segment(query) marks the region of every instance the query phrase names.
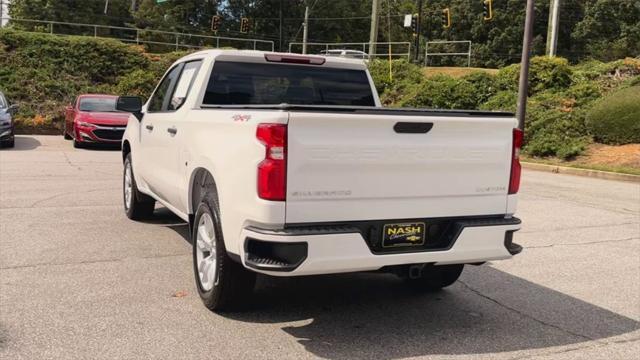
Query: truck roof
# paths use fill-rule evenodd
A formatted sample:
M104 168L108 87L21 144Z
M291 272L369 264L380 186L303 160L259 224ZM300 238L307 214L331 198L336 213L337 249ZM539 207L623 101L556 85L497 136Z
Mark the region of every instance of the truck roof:
M349 58L315 55L306 55L294 53L287 53L269 52L253 50L233 50L212 49L208 50L203 50L187 55L176 62L205 58L209 58L222 59L230 61L261 62L266 62L265 55L280 55L289 57L304 58L321 58L325 59L324 64L318 66L349 69L360 70L366 69L366 65L363 60Z

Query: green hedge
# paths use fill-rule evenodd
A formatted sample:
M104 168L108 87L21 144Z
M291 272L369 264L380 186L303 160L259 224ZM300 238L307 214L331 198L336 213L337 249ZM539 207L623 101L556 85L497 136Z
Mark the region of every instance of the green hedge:
M125 44L115 40L84 37L63 37L22 32L4 29L0 31L0 86L10 100L20 104L20 109L16 117L16 125L20 131L36 131L60 129L64 114L64 108L80 93L111 93L115 94L130 93L145 95L152 89L159 77L175 56L171 54L159 56L149 55L140 47Z
M590 132L597 141L607 144L618 145L633 143L640 143L640 86L634 86L617 91L598 101L588 114L586 124Z
M594 140L611 143L613 138L607 128L613 125L586 125L588 111L601 97L616 89L640 84L640 59L625 59L609 63L593 62L571 66L563 58L534 57L531 62L530 93L526 122L524 153L534 156L555 156L568 159L581 154L588 143ZM516 112L517 91L520 66L515 64L499 70L496 76L485 73L473 73L458 79L442 74L426 78L419 67L403 62L394 62L393 69L400 69L388 82L388 61L374 61L371 66L373 78L381 92L381 99L386 106L399 106L425 108L498 110ZM617 134L615 142L623 143ZM628 141L639 142L636 137Z
M571 85L572 70L566 59L556 57L552 58L544 56L540 56L531 58L529 82L529 96L545 90L554 89L565 89ZM520 67L519 63L500 69L496 79L498 87L502 90L508 90L517 91L519 81Z
M61 128L64 107L79 93L94 93L133 94L147 97L169 65L184 53L156 55L145 53L142 48L113 40L82 37L58 37L45 34L35 34L0 29L0 86L11 100L21 105L17 118L18 127L28 131ZM593 140L613 144L640 142L638 125L640 72L640 59L627 59L606 63L594 61L573 66L560 58L534 57L531 64L530 95L526 124L525 153L536 156L554 156L569 158L580 154L588 143ZM393 76L389 77L389 61L375 60L368 65L384 106L405 106L425 108L502 110L515 112L519 66L513 65L499 70L497 75L479 72L456 78L446 75L425 77L422 68L403 60L392 61ZM599 99L621 88L628 88L603 99Z

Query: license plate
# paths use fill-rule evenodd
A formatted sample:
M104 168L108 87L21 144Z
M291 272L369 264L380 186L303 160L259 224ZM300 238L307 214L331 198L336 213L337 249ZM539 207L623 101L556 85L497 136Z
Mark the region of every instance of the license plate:
M386 224L383 228L383 235L382 246L385 247L414 246L419 246L424 245L426 236L425 232L426 228L425 223L401 223L399 224Z

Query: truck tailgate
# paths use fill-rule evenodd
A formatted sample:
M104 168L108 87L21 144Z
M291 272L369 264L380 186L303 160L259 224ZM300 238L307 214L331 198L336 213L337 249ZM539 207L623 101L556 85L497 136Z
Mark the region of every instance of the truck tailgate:
M293 112L289 114L288 137L286 223L293 223L426 218L505 214L512 153L512 132L516 124L515 118L508 116L467 116L462 113L423 115L390 114L385 112L357 113L325 112Z

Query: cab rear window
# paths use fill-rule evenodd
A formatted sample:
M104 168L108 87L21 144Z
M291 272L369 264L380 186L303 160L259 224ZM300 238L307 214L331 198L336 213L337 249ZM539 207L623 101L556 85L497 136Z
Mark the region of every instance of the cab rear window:
M310 105L367 106L375 106L374 98L367 74L364 70L337 69L319 66L305 66L285 64L271 64L216 61L211 74L203 101L207 105L273 105L277 104Z

